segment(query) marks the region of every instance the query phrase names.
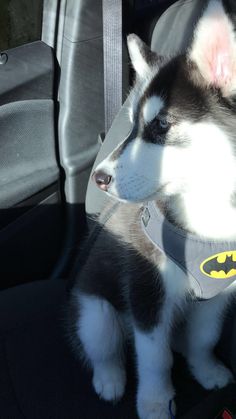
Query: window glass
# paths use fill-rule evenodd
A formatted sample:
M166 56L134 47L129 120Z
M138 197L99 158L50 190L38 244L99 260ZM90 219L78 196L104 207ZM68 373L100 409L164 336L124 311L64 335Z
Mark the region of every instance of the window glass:
M16 47L20 45L41 39L42 16L43 6L43 0L1 0L0 23L0 51L7 49Z

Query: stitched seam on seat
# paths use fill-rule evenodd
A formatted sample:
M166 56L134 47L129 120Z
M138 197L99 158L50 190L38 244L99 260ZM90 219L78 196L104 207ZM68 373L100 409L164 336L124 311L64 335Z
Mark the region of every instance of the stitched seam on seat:
M79 40L73 41L66 36L64 35L63 37L69 42L75 44L85 43L88 42L101 39L103 38L103 35L101 35L94 37L82 40Z

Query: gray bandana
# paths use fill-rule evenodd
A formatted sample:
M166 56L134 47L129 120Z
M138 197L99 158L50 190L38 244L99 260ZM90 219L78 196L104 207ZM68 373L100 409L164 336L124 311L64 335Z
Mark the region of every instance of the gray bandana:
M193 279L193 290L197 298L206 299L212 298L222 291L236 280L236 242L232 241L223 242L209 241L202 240L194 235L187 233L168 222L156 205L152 200L144 207L141 218L141 224L144 231L147 236L153 243L157 247L178 265L189 277L189 273Z

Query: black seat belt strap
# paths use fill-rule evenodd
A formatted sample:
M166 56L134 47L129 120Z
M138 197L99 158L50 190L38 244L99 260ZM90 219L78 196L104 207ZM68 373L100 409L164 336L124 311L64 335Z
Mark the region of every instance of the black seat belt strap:
M115 116L118 112L122 105L122 0L103 0L103 42L104 64L104 106L105 128L105 135L110 127Z

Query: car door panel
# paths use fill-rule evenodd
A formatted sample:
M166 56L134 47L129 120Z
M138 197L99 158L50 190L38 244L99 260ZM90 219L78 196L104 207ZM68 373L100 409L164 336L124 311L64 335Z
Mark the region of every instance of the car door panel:
M58 256L63 236L63 210L60 195L60 167L57 154L57 96L55 86L55 77L58 70L53 51L50 47L41 41L36 41L4 52L6 59L5 64L0 65L0 211L0 275L0 287L4 288L16 284L49 276Z

